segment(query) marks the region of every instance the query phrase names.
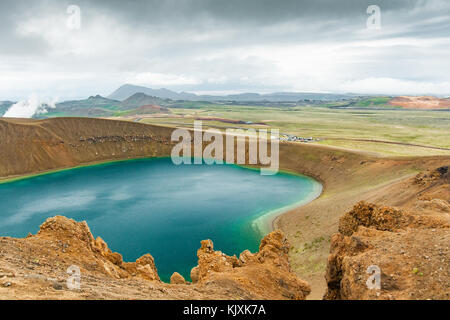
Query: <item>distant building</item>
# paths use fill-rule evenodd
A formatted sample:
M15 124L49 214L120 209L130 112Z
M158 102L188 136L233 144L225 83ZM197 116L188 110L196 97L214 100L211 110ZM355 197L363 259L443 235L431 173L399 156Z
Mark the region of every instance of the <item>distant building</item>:
M314 139L313 137L309 137L307 138L293 135L287 134L281 134L279 140L281 141L285 141L302 142L310 142L319 139Z

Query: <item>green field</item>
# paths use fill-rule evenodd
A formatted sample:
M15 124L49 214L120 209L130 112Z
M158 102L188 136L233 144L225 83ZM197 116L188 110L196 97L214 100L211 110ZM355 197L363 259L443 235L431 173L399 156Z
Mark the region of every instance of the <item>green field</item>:
M188 103L184 109L182 103L171 109L171 114L163 117L145 117L138 120L142 122L178 127L190 127L196 118L218 118L256 122L262 122L266 125L239 124L229 123L216 120L203 120L203 127L220 128L278 128L280 132L305 137L311 137L319 139L316 143L370 152L385 156L434 155L450 155L450 150L442 150L434 148L450 149L450 111L410 110L396 108L392 106L388 109L371 107L375 105L384 106L387 98L373 98L354 103L351 108L333 108L331 103L321 106L271 107L265 106L217 104L209 103ZM360 140L378 140L386 142L363 141ZM394 144L385 142L401 143L406 145Z

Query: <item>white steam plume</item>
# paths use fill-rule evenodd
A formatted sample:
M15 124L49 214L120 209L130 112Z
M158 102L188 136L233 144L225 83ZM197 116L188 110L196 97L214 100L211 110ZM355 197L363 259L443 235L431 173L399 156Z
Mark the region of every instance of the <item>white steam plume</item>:
M37 114L47 113L48 112L47 108L54 108L58 98L49 99L45 98L41 98L33 94L27 100L23 100L16 103L11 106L2 117L19 118L30 118Z

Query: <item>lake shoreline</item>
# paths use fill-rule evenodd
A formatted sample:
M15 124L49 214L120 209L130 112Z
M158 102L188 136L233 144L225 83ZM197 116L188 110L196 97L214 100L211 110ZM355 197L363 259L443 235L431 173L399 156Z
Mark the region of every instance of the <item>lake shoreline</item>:
M307 193L304 195L300 188L298 193L301 199L285 206L274 209L265 210L258 213L247 218L245 224L250 225L256 238L260 241L263 237L274 230L275 223L276 219L291 210L305 205L318 198L322 193L323 189L323 185L314 178L295 172L284 170L279 170L279 174L299 177L306 180L310 185L306 186ZM102 167L124 163L130 163L142 161L155 161L165 159L169 160L171 157L163 156L161 157L142 157L129 159L106 161L84 164L78 166L58 169L7 178L0 181L0 185L41 177L53 174L75 171L82 169L91 168ZM233 164L226 164L244 170L256 171L260 168L253 166L244 166Z
M237 242L238 248L228 252L237 254L246 249L257 250L256 244L252 241L256 238L259 242L265 235L271 231L274 218L286 212L291 209L307 203L313 200L321 193L322 187L319 183L312 178L292 172L280 170L279 174L275 175L288 181L300 181L300 184L291 186L289 190L283 189L283 185L277 185L276 180L265 180L267 183L256 185L247 190L251 193L252 189L257 197L249 198L247 209L236 210L226 209L231 216L224 221L228 220L231 224L234 220L231 213L242 211L242 216L244 219L239 222L239 228L246 228L246 233L236 233L234 236ZM172 167L176 167L172 163L170 157L143 157L116 161L106 161L90 164L85 164L74 167L60 169L14 177L9 179L4 179L0 185L4 187L6 191L9 187L9 182L13 186L17 181L22 188L35 182L40 183L47 181L47 176L50 180L53 175L60 177L83 175L84 169L89 169L90 175L107 170L116 170L116 166L125 165L128 173L127 177L134 176L132 168L139 168L141 163L147 162L150 164L156 162L163 161ZM236 189L245 178L247 174L259 179L260 175L258 168L231 164L226 164L225 166L215 165L215 167L233 167L242 172L237 172L238 178L229 185L232 189ZM98 232L98 226L91 221L94 233L111 242L111 248L118 252L124 252L128 254L124 248L117 247L110 234L104 230ZM49 217L54 216L54 209L49 209L44 205L36 204L38 209ZM88 216L84 213L77 217L71 216L72 213L68 212L66 216L77 221L85 220L89 222ZM223 206L219 203L214 206L212 206L207 214L206 219L211 218L211 211L218 210ZM55 193L51 198L53 202L58 202L65 197ZM225 234L231 234L227 231L221 231L223 224L211 229L211 232L225 232ZM8 234L6 229L1 232L9 236L23 237L22 233ZM17 214L19 220L21 211L13 208L11 212L14 212L13 219ZM89 185L88 180L82 179L85 184L82 190L87 190ZM135 241L136 246L147 244L145 241ZM96 198L95 194L92 190L88 192L90 198ZM40 224L37 220L31 223L28 227ZM128 260L133 261L136 257L131 256L124 257ZM141 252L158 252L154 248ZM90 212L91 207L85 207L83 211ZM184 271L183 276L187 279L190 275ZM266 193L260 193L263 185ZM225 242L224 251L227 247L229 242ZM108 212L115 212L111 206ZM224 202L227 198L223 197L221 201ZM204 164L204 170L209 170ZM124 181L118 183L123 186ZM166 281L171 274L167 274ZM240 199L238 194L235 199ZM222 182L227 183L225 178ZM204 176L199 175L200 179ZM24 194L30 194L25 191ZM214 238L211 234L209 237ZM207 194L209 190L205 190ZM63 212L63 208L59 211Z
M301 200L290 205L263 213L256 218L252 220L252 225L256 231L260 233L261 236L264 236L269 233L275 230L276 219L292 210L303 206L308 204L313 201L319 198L323 193L324 188L322 184L313 178L305 175L292 173L292 174L301 176L310 179L313 183L313 189L311 193L305 198Z
M22 180L55 173L82 168L99 166L118 163L132 161L142 160L157 159L170 158L169 156L153 157L144 156L140 157L136 157L127 159L107 160L103 160L91 162L75 166L66 167L55 169L51 169L42 171L32 172L28 174L8 176L0 177L0 184L3 184Z
M251 223L256 232L261 236L263 236L275 230L275 225L277 218L290 211L305 205L319 198L323 193L324 189L324 185L320 180L308 175L288 170L280 170L277 172L281 173L305 177L313 181L314 184L313 191L308 197L290 205L280 208L259 214L256 218L252 219ZM128 159L122 159L101 161L97 161L71 167L49 170L22 175L0 177L0 185L46 175L56 173L90 167L100 166L133 161L159 159L170 158L170 156L150 157L145 156L141 157L136 157ZM242 168L252 170L257 170L260 168L250 165L229 164Z

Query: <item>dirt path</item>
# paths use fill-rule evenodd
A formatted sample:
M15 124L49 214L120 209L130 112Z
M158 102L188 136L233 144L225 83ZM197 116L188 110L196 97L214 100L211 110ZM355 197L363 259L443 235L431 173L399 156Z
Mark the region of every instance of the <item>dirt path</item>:
M408 146L425 148L437 150L443 150L450 151L450 149L449 148L437 147L423 145L417 144L406 143L389 141L382 140L366 139L343 138L328 138L326 137L322 139L324 140L328 140L349 141L369 142L378 143L390 144Z

